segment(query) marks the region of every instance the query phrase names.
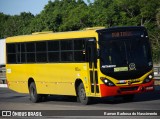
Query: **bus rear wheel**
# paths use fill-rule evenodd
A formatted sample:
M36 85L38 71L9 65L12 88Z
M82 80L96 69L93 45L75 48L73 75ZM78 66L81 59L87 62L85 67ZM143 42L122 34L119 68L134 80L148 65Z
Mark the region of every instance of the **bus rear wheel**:
M32 82L29 87L30 99L32 102L37 103L35 102L40 102L41 101L42 97L39 93L38 95L37 92L36 86L34 82Z
M83 83L79 83L81 84L78 86L78 100L80 103L85 105L90 104L90 97L87 97L86 94L85 89Z

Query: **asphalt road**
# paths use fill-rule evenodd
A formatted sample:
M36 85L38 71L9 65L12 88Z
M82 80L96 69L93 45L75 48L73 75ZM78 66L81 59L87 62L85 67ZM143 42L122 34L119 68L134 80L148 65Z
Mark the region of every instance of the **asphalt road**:
M117 113L117 111L121 111L126 113L133 112L148 110L157 112L160 114L160 89L158 86L156 91L142 94L137 94L132 102L125 102L120 98L112 98L114 97L100 99L96 99L93 103L92 105L82 105L74 100L70 97L62 96L52 96L48 97L47 101L38 103L31 103L29 99L29 95L27 94L23 94L17 93L8 89L9 88L0 88L0 110L16 110L20 111L27 110L34 110L39 111L44 110L48 110L52 111L47 113L50 113L47 117L44 118L76 118L78 119L81 118L93 119L91 118L114 119L114 118L121 119L125 119L140 118L149 119L151 118L156 119L160 118L160 116L110 116L105 116L104 117L103 112L107 111L107 115L109 110L111 113L113 109L113 113ZM69 117L63 117L52 114L51 113L58 113L53 111L54 110L69 110L69 111L65 113L68 113ZM75 116L70 116L71 111L76 112L75 110L83 110L78 114L80 115L84 115L88 114L88 116L79 117ZM97 111L98 114L100 110L101 115L101 110L103 115L95 116ZM64 113L63 111L59 111L60 113ZM51 115L54 117L50 117L49 115ZM88 110L92 110L93 111L88 111Z

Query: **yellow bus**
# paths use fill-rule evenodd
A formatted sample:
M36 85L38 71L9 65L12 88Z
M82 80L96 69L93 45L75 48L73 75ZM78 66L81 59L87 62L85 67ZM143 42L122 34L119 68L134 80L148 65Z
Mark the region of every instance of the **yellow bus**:
M146 29L143 27L133 26L131 27L127 27L99 28L92 28L79 31L53 33L49 32L34 33L31 35L25 35L6 38L6 55L7 59L6 63L8 87L13 90L22 93L29 93L32 102L40 102L45 97L52 94L56 95L77 96L77 99L83 104L89 104L93 97L97 97L122 96L124 100L131 101L134 97L135 94L154 90L154 83L152 66L153 66L151 54L151 50L148 35Z

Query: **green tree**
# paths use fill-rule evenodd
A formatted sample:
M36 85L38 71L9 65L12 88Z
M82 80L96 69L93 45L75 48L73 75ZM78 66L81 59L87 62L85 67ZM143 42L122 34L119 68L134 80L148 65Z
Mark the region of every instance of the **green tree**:
M6 30L5 22L9 19L9 15L6 15L2 13L0 13L0 39L5 38L5 28Z
M155 23L156 21L155 16L157 13L157 9L159 8L160 4L159 0L158 2L154 0L115 0L115 2L116 2L120 12L122 25L126 24L127 25L138 25L145 26L149 29L153 28L154 26L155 28Z
M9 16L5 19L3 27L4 27L3 38L11 36L20 35L26 34L27 32L27 28L29 25L31 21L34 17L35 16L30 13L26 13L24 12L19 15Z
M152 46L153 54L153 58L155 63L160 63L160 36L159 32L160 34L160 29L158 29L156 30L150 34L150 37Z
M94 3L89 5L90 10L89 8L90 13L88 14L90 14L90 18L92 22L92 26L107 26L105 27L112 26L114 23L114 19L117 19L114 17L117 17L116 12L117 12L114 6L113 1L114 0L95 0L95 2Z
M81 29L87 27L91 25L91 22L89 16L89 10L86 4L81 0L77 1L76 3L76 1L71 4L73 5L69 6L69 3L68 6L69 7L73 8L71 9L73 10L68 10L68 14L66 17L62 19L64 20L63 21L62 25L61 25L59 30L62 31L68 31ZM64 14L67 14L67 13L65 13L65 10L64 13Z

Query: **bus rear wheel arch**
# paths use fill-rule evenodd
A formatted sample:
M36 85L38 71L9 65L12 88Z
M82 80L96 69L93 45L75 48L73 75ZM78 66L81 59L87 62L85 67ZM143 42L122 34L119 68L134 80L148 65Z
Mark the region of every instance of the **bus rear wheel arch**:
M29 88L30 100L34 103L40 102L42 98L43 97L39 94L37 94L37 90L36 87L35 82L31 82L29 86Z
M48 95L46 94L38 94L37 91L36 85L33 79L30 78L28 82L29 93L30 95L30 99L33 103L42 102L40 101L45 101L47 99Z

